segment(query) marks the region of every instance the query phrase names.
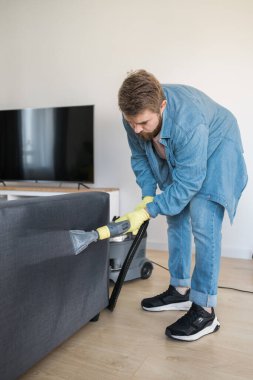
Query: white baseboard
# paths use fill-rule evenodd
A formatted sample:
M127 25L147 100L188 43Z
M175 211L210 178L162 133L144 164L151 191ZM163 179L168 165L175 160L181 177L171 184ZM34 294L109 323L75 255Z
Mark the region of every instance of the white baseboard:
M252 259L252 251L249 249L233 248L229 247L225 247L223 248L222 249L222 255L223 257L227 257L241 259Z
M252 256L253 252L249 249L234 248L228 247L223 247L222 250L222 257L227 257L241 259L252 259ZM147 249L162 251L167 251L168 249L167 244L165 243L160 242L148 241L147 244Z

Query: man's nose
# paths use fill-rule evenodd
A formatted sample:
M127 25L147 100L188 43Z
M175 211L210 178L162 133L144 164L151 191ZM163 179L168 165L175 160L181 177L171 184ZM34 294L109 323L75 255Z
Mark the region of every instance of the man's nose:
M139 133L143 131L143 129L141 125L135 124L133 125L134 131L134 132L138 134Z

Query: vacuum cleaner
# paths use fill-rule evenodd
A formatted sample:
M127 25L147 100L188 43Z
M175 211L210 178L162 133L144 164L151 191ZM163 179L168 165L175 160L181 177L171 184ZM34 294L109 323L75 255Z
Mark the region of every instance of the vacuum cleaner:
M149 222L148 220L143 223L135 237L131 234L126 234L125 238L115 240L115 238L127 232L130 227L129 221L126 220L118 223L114 222L110 223L106 226L97 229L97 230L88 232L80 230L73 230L69 231L71 240L72 241L74 254L77 255L84 251L91 243L96 242L101 239L110 238L110 267L109 278L116 283L115 284L109 301L108 309L113 311L116 305L117 300L124 282L125 281L141 277L144 279L149 278L153 269L152 263L147 259L145 254L146 250L146 232Z
M116 283L118 277L127 255L130 249L135 237L132 233L128 233L123 235L110 238L109 243L109 255L110 259L109 274L109 279L115 283ZM146 258L146 249L147 233L145 232L144 236L140 242L125 278L125 281L127 281L139 278L146 279L150 277L152 273L153 267L151 261Z

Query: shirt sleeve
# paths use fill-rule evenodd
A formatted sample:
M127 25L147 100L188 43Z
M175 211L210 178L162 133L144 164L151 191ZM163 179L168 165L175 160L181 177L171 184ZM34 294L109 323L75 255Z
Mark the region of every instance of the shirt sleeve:
M131 165L136 178L137 183L141 189L142 193L142 197L149 196L155 196L157 186L157 182L153 175L151 168L149 164L145 150L144 144L142 145L131 128L128 124L123 117L123 123L127 133L128 142L131 150Z
M147 210L152 217L156 217L158 214L167 215L175 215L181 212L193 197L201 188L207 172L207 157L208 135L208 128L204 125L199 125L190 136L182 132L174 138L173 149L175 160L175 165L172 174L172 183L160 194L155 197L152 203L147 204Z

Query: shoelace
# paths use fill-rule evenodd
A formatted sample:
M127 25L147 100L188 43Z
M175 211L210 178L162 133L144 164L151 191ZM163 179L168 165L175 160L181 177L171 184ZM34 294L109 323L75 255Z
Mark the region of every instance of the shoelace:
M190 308L184 316L180 318L177 322L184 324L187 322L188 325L192 325L190 324L197 319L200 315L198 311L193 308Z

